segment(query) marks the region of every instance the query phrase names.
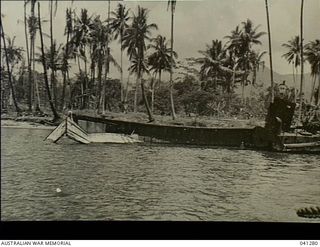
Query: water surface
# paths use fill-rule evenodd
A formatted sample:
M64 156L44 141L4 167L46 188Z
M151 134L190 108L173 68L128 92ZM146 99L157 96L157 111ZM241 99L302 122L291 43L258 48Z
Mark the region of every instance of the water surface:
M309 219L297 217L295 210L301 207L320 206L320 155L310 155L288 154L233 149L147 144L95 144L85 145L69 142L55 144L42 141L51 132L49 130L2 128L1 135L1 220L156 220L243 221L320 222L320 219ZM56 193L57 188L61 189L62 193Z

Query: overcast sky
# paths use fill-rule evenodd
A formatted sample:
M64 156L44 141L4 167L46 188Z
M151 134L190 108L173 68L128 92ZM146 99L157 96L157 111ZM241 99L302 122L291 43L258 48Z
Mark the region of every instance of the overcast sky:
M181 1L177 0L174 28L174 48L178 53L180 59L195 56L200 56L198 50L204 49L206 44L210 43L214 39L221 39L225 42L224 36L228 35L236 26L248 18L252 20L255 25L261 25L259 31L267 31L265 7L265 0L213 0ZM274 68L278 73L285 74L291 74L292 68L281 56L286 50L280 45L300 33L300 0L269 0L269 8L271 24L272 42ZM16 45L25 47L23 16L23 1L1 1L1 13L5 15L3 18L3 23L6 34L10 36L16 36ZM133 11L136 11L138 4L149 9L149 23L153 22L158 25L159 30L154 32L153 36L160 34L170 38L170 13L167 9L167 0L161 1L157 0L139 1L128 0L124 1L125 5ZM320 0L306 0L304 7L304 34L305 42L320 38ZM71 5L71 1L59 1L58 8L54 24L54 35L59 43L64 43L66 38L63 35L65 24L65 9ZM90 14L98 14L105 19L107 16L107 9L108 5L107 1L74 1L72 6L79 12L83 8L87 8ZM44 18L49 19L49 3L46 1L41 1L41 11ZM120 61L120 53L118 44L114 41L111 47L116 60ZM257 47L260 51L268 50L267 34L260 39L264 45ZM111 1L111 10L115 9L119 1ZM45 24L43 28L46 33L49 33L49 24ZM305 67L306 72L310 71L308 63ZM268 56L265 56L267 67L269 64ZM37 47L41 43L37 39ZM113 71L112 73L115 77L117 73ZM30 6L28 6L28 13L30 13Z

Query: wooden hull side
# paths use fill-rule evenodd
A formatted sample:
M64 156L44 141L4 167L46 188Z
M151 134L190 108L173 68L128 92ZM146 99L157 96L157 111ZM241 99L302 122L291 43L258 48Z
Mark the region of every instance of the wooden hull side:
M103 123L105 127L105 132L120 133L129 135L133 133L145 137L149 137L151 141L153 137L158 142L168 142L178 144L205 145L220 146L228 146L239 147L242 143L246 146L252 146L253 142L252 138L253 128L215 128L193 127L166 125L160 125L145 123L141 123L108 119L89 117L91 116L76 115L75 117L81 126L85 128L85 121Z
M69 118L66 119L67 123L66 134L69 138L74 140L80 143L85 144L89 144L90 142L90 140L88 138L88 134L82 129L74 122Z
M277 140L284 144L276 147L272 144L275 139L271 137L269 131L262 127L246 128L218 128L196 127L186 126L160 125L149 123L143 123L133 122L80 115L76 115L74 118L84 130L88 125L92 129L96 128L91 124L98 123L98 127L101 132L117 133L127 135L136 134L145 141L151 142L166 143L194 145L211 146L243 147L243 143L246 148L281 152L304 153L320 153L320 135L305 136L300 134L288 133L284 133L278 136Z
M46 140L50 140L54 142L55 143L65 134L66 130L66 120L64 120L64 121L60 123L60 125L55 128L45 139Z

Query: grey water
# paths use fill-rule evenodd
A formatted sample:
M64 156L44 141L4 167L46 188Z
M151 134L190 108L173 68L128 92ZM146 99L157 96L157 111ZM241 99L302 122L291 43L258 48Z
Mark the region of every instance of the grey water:
M55 144L43 141L51 130L1 128L1 220L133 220L228 221L301 222L319 222L320 219L301 218L296 215L296 208L312 206L320 206L320 155L286 154L267 152L221 148L180 146L153 144L95 144L85 145L69 142ZM61 189L60 193L55 192L57 188Z

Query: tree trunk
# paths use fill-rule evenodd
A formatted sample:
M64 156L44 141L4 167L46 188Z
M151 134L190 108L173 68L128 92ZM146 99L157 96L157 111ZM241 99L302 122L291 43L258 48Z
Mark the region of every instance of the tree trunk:
M303 49L303 10L304 0L301 0L301 7L300 24L300 36L301 40L300 45L300 50L301 70L300 87L300 91L299 98L300 96L299 109L299 120L302 121L302 113L303 95L303 88L304 70L304 66Z
M316 76L314 76L313 81L313 85L311 90L310 103L311 105L312 103L312 101L314 93L316 81Z
M297 82L298 72L298 68L296 65L295 70L295 76ZM297 88L294 90L296 90L295 93L295 98L297 102L297 96L299 92Z
M102 113L105 114L106 106L106 90L107 76L109 72L109 63L110 59L109 58L110 54L109 43L109 34L108 34L106 42L106 55L104 63L105 63L105 76L104 81L102 87L102 98L100 95L100 100L99 104L102 104ZM109 33L110 9L110 0L108 0L108 5L107 20L107 24L108 30L107 30ZM110 109L110 106L109 107Z
M54 50L53 28L53 0L50 0L50 40L51 50L50 48L51 54L50 58L51 62L51 83L53 95L53 98L55 107L57 107L57 93L55 77L55 72L54 57L55 48Z
M42 36L41 19L40 8L40 4L38 1L38 11L39 29L41 45L42 59L42 63L44 72L44 77L45 85L49 101L50 105L53 115L54 116L53 121L58 121L60 118L56 110L52 99L51 96L47 74L47 67L45 58L44 53L45 55L44 49L43 34Z
M35 111L37 112L41 112L40 107L40 96L39 91L38 82L35 75L35 42L33 42L32 55L33 56L32 59L33 68L32 66L33 74L33 79L35 90Z
M271 89L271 102L275 101L274 100L274 86L273 73L272 56L271 36L270 25L269 17L268 4L268 0L265 0L266 10L267 22L268 32L268 36L269 52L270 70Z
M80 77L80 81L81 79L80 84L81 96L84 94L83 87L83 81L82 83L83 77L82 79L83 75L82 70L81 68L79 55L77 55L78 66ZM79 110L83 104L83 98L84 97L80 97L80 103L78 105Z
M173 97L173 39L174 17L174 6L172 2L171 4L171 44L170 61L171 61L170 66L170 97L171 107L172 119L175 120L176 118L174 102Z
M69 94L68 107L69 109L73 109L72 93L71 81L70 80L69 72L67 69L67 78L69 90Z
M0 25L2 30L1 34L3 41L3 46L5 53L7 69L9 81L9 84L11 91L13 101L17 114L19 115L21 110L20 109L17 103L15 92L13 84L11 70L10 71L9 61L6 44L5 35L3 26L2 21L2 17L0 17L0 21L1 21Z
M145 93L144 84L142 78L140 78L140 75L138 80L140 80L141 87L143 99L146 107L149 120L149 122L153 122L154 120L153 115L152 117L152 112L150 110L149 104Z
M63 81L62 96L60 108L62 111L65 107L65 101L66 103L65 96L66 87L67 81L66 83L67 78L68 62L68 58L69 50L68 52L69 44L69 29L68 27L67 36L66 44L65 48L64 59L63 64L64 62L63 77Z
M128 97L128 90L130 82L130 74L128 74L128 77L126 85L125 93L124 98L124 102L127 103Z
M121 103L123 104L124 99L123 78L123 54L122 39L122 32L120 35L121 42L120 40L121 44L121 55L120 59L121 73L121 80L120 78L121 86Z
M155 85L155 80L157 79L152 77L152 81L151 96L151 112L154 113L154 99Z
M107 72L105 72L105 76L102 86L102 94L101 99L102 113L105 114L106 108L106 90L107 76Z
M124 113L127 113L128 111L128 105L127 101L128 97L128 90L130 77L130 73L128 76L128 80L127 81L125 90L124 95L124 102L123 106L124 110Z
M320 106L320 73L318 73L318 82L319 80L318 87L318 96L317 101L319 101L315 103Z
M33 93L33 81L32 70L31 65L32 67L32 61L33 53L32 48L34 48L34 32L36 31L31 29L29 30L30 34L30 53L28 67L28 81L29 79L28 88L28 111L31 112L32 112ZM32 0L31 3L31 28L36 28L35 25L36 25L35 20L35 10L34 12L35 6L35 4Z
M137 75L136 84L135 92L134 99L134 111L136 114L137 110L137 104L138 94L139 80L138 76Z
M245 82L245 75L242 81L242 104L245 104L244 94Z
M26 5L27 1L25 0L24 7L24 14L25 34L26 47L27 61L28 66L30 62L29 51L28 35L27 17L26 12Z
M228 106L227 108L229 112L231 101L231 86L234 86L235 84L235 76L236 68L237 64L236 63L233 67L232 81L232 85L229 85L228 100Z
M29 59L30 57L30 63L28 69L29 75L28 73L29 79L29 89L30 97L31 109L30 107L29 111L32 112L32 108L34 97L34 86L33 75L34 71L32 71L32 62L34 51L33 53L34 44L33 46L34 42L33 34L31 32L30 36L30 54ZM30 31L32 32L34 31Z
M84 95L87 89L88 84L87 81L88 77L87 64L87 58L85 54L84 61L85 68L84 72L83 89ZM84 109L85 109L87 105L89 102L89 98L87 96L83 96L83 103L81 108ZM86 49L85 47L85 51L86 53Z
M101 104L103 100L101 100L102 88L102 57L101 50L99 51L98 66L98 77L97 94L97 103L96 101L97 108L96 106L97 113L100 113L101 108Z
M154 120L154 119L151 112L148 101L146 96L144 87L144 83L142 79L143 73L141 70L141 59L142 61L144 57L143 52L143 47L138 47L141 49L138 49L138 68L137 77L137 81L140 82L142 93L142 95L147 112L149 120L149 122L153 122Z
M295 76L294 67L294 63L292 64L293 68L292 66L293 72L292 70L293 76L293 81L294 95L294 101L296 104L296 92L295 94L296 90L296 83Z

